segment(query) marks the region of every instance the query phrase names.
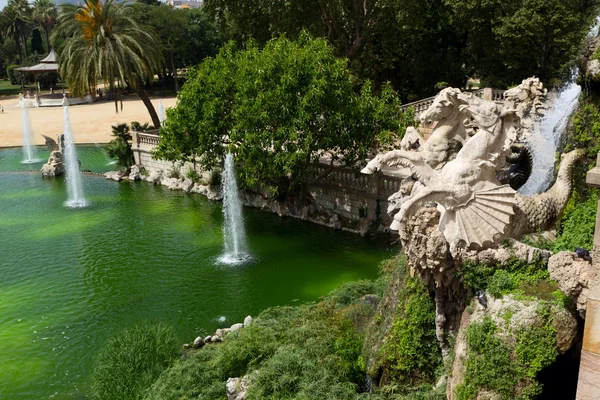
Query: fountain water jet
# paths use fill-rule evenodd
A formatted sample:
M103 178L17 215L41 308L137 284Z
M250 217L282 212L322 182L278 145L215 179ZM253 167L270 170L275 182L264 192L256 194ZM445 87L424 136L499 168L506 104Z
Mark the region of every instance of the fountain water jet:
M41 160L36 157L36 151L35 146L33 143L33 133L31 125L31 122L25 101L26 100L22 97L20 101L20 104L22 116L22 126L23 148L24 158L22 162L24 164L31 164L40 162Z
M158 105L158 116L161 126L162 126L164 121L166 118L166 112L162 102L162 99L160 99Z
M250 259L250 255L248 251L245 230L242 213L242 205L239 197L235 171L235 166L233 156L228 153L225 158L225 162L222 180L223 203L224 223L223 227L224 245L224 254L218 259L221 263L233 265L240 264Z
M65 203L66 206L70 208L81 208L87 206L87 202L83 196L83 192L80 172L79 169L79 161L77 155L69 120L68 106L64 105L64 161L66 176L68 199Z

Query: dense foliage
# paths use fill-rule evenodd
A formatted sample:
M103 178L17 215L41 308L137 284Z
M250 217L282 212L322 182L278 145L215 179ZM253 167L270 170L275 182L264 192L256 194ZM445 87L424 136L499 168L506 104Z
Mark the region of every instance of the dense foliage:
M147 389L169 365L173 363L177 354L177 348L175 336L171 328L163 324L155 325L138 325L123 331L108 341L97 356L92 375L92 382L89 394L90 399L97 400L133 400L142 399Z
M567 64L572 61L597 12L598 1L523 0L511 1L437 0L424 2L387 0L372 2L317 0L302 0L291 2L276 2L269 0L207 0L206 5L219 24L220 31L228 38L237 40L240 44L252 37L262 44L284 33L295 39L304 28L316 36L326 37L335 49L337 55L350 58L353 70L362 78L371 78L377 85L390 80L403 99L420 98L433 94L438 83L445 82L456 87L466 86L467 77L480 77L486 82L499 87L518 83L525 77L535 75L550 83L565 74Z
M497 87L516 84L527 76L537 76L549 86L568 73L581 44L597 15L599 1L563 0L523 0L511 1L493 0L487 1L463 0L444 0L451 8L466 39L463 55L467 74L474 74L481 77L490 85Z
M169 110L156 156L171 161L196 159L204 169L212 169L222 160L224 152L233 152L239 165L238 172L243 184L249 186L265 186L280 194L301 183L303 179L314 176L312 169L313 162L323 155L350 164L365 157L378 138L385 141L394 138L389 132L403 132L408 119L399 108L399 102L393 90L385 86L380 96L373 95L369 82L357 90L355 79L349 71L345 60L336 58L325 40L302 35L295 43L284 36L270 42L261 50L252 40L243 51L237 51L233 42L225 46L215 58L208 59L190 72L188 80L178 97L178 107Z

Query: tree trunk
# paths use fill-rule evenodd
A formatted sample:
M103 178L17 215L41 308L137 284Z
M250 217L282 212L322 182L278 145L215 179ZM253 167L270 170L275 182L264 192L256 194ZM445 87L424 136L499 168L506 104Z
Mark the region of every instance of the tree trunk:
M172 50L170 50L171 65L172 67L173 75L175 83L175 90L177 94L179 91L177 76L177 70L175 65L174 56L174 51Z
M19 52L19 56L20 64L23 64L24 60L23 53L23 49L20 42L19 38L17 37L15 40Z
M50 52L49 35L49 31L48 27L44 27L46 43L46 49L49 54Z
M25 58L29 58L28 57L27 40L25 36L22 37L23 41L24 49Z
M136 90L141 100L142 100L148 111L152 120L153 125L157 130L160 126L160 121L158 117L157 113L144 88L142 80L138 76L136 84Z

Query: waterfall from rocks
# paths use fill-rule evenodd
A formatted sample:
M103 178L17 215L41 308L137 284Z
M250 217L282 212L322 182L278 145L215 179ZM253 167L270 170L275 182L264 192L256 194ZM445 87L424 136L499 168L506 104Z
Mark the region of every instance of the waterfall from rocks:
M23 150L24 158L22 162L24 164L30 164L42 161L36 157L36 151L34 143L33 135L33 131L31 126L31 122L28 110L24 98L21 98L20 103L21 110L22 116L22 128L23 146Z
M81 208L87 206L87 202L83 196L82 182L79 167L79 163L73 138L70 125L68 106L64 106L64 161L68 199L65 204L68 208Z
M240 200L236 178L234 158L231 154L227 154L225 158L225 162L222 180L223 208L224 220L223 228L224 244L224 253L219 259L222 263L229 264L241 264L250 258L247 245L245 230L242 212L242 205Z
M533 166L531 175L529 179L526 183L519 191L522 195L533 195L544 191L549 188L554 179L554 173L556 150L565 131L570 117L578 105L578 101L581 91L581 87L575 83L576 73L572 80L562 90L556 93L552 93L554 97L543 120L538 125L539 128L533 132L530 143L533 161Z

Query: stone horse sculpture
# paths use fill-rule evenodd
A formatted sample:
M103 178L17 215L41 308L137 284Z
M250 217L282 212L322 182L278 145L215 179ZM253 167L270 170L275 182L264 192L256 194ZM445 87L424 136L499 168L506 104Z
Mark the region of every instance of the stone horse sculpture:
M570 184L564 185L569 179L572 166L582 154L580 150L565 156L557 184L548 193L528 198L521 196L511 187L498 181L497 173L504 165L513 145L523 133L516 110L491 101L485 101L457 89L449 88L441 92L427 111L421 115L421 122L438 122L428 140L415 151L403 149L376 156L361 172L373 173L381 169L383 165L408 167L413 174L413 184L394 199L399 209L390 228L400 230L409 218L425 203L435 202L441 214L439 229L451 246L461 245L467 248L474 247L479 248L495 244L507 236L521 235L545 226L562 211L570 194ZM406 133L414 138L414 128ZM516 213L523 217L514 223ZM551 202L552 212L547 210Z

